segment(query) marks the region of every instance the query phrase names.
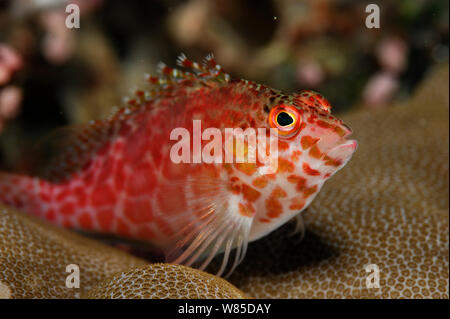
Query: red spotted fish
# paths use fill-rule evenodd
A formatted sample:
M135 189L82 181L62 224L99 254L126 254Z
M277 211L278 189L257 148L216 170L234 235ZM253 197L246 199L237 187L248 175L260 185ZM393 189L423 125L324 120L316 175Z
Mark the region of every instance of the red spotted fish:
M270 87L245 80L233 80L215 61L211 54L202 64L193 62L182 54L177 61L180 69L172 68L160 63L157 76L146 76L151 88L144 90L138 90L126 105L109 118L77 127L66 128L55 134L53 144L58 146L57 154L47 159L40 175L0 173L0 202L64 227L146 242L162 249L167 253L167 261L189 265L204 269L217 254L223 254L219 275L228 269L232 271L244 258L248 243L266 235L300 214L311 202L326 181L349 161L357 146L356 141L347 139L352 130L332 114L330 104L321 94L308 90L292 94L285 94ZM195 135L193 121L200 121L203 129L216 127L216 133L223 133L226 128L261 128L269 130L276 136L277 146L276 156L276 171L261 171L262 161L199 161L174 161L171 155L174 145L185 146L191 159L203 152L209 140L201 140L201 148L194 146L193 138L185 140L173 138L174 129L180 128L191 137ZM246 154L249 150L248 140L244 143ZM236 152L231 151L232 156L238 156Z

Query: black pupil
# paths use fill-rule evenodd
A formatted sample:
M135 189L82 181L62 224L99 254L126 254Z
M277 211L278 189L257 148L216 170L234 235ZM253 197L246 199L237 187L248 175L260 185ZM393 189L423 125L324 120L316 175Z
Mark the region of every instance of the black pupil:
M277 123L281 126L287 126L293 123L293 119L288 113L284 112L280 112L277 116Z

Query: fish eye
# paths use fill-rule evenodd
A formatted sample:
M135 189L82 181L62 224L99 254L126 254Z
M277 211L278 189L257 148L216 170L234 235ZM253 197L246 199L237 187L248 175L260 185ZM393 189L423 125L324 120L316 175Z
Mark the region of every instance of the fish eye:
M279 125L284 127L293 124L295 119L294 119L292 115L287 112L283 111L279 112L276 118L277 122Z
M283 137L290 138L296 135L299 131L301 122L301 118L295 107L283 105L279 105L272 109L269 115L269 123L272 128L276 129L278 135Z

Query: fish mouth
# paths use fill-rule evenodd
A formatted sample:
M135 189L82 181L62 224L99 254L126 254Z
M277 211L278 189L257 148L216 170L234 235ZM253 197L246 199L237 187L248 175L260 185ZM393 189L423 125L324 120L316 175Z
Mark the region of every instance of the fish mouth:
M353 133L353 132L350 127L344 124L342 124L344 128L345 132L343 136L342 136L340 140L334 148L343 146L344 144L346 145L355 144L355 147L357 147L357 141L353 139L349 139L349 137L351 137Z
M334 147L330 150L330 152L336 149L343 148L343 147L347 147L351 149L356 150L358 146L358 142L354 139L346 139L344 138Z
M344 162L347 162L351 157L356 150L358 146L358 144L356 140L352 139L348 139L348 137L352 135L352 131L350 129L337 143L337 144L328 151L328 156L332 158L340 160Z
M342 126L345 132L340 141L339 140L336 146L331 149L333 149L341 147L351 147L353 146L356 151L357 145L357 141L353 139L349 139L349 138L353 133L352 129L347 125L344 123L342 123Z

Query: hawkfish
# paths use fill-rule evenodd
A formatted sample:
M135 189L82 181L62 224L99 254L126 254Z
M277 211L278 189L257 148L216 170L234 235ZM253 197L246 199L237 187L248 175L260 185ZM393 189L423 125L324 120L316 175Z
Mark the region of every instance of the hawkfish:
M231 273L244 258L248 244L268 234L292 219L298 218L318 193L326 180L347 164L357 147L357 142L348 138L352 132L350 128L331 114L331 104L320 94L308 89L289 95L264 85L241 79L232 79L210 54L202 63L192 62L183 53L176 62L180 68L172 68L160 62L157 76L147 75L148 89L137 90L125 105L108 118L62 129L49 138L53 156L44 159L38 174L0 173L0 202L63 227L147 243L159 248L165 252L167 262L180 263L204 269L216 255L222 254L218 274ZM255 147L247 139L227 138L224 132L227 128L254 129L265 129L264 138L273 138L275 152L263 150L266 160L246 161L237 150L238 140L246 156L255 153ZM200 121L202 128L214 128L223 143L218 149L210 146L208 153L226 153L232 160L225 161L215 154L212 161L198 161L210 141L202 136L199 147L191 137L196 135L193 124ZM173 137L175 128L187 134L188 139ZM180 151L188 150L187 156L173 160Z

